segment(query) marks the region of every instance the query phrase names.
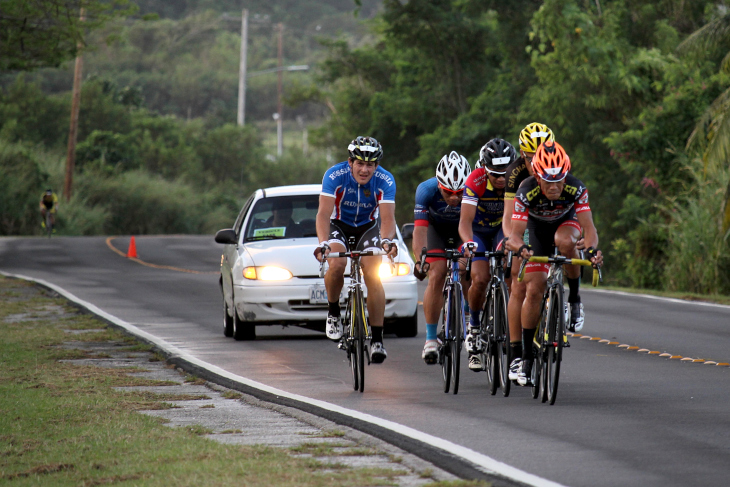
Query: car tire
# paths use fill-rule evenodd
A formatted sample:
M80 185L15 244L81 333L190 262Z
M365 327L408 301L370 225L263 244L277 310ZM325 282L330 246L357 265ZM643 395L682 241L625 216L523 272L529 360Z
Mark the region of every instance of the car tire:
M224 337L232 337L234 333L234 318L230 315L228 307L224 297L223 302L223 313Z
M233 318L233 338L238 341L256 340L255 324L252 322L247 322L241 319L238 314L237 310L234 309Z
M397 337L413 337L417 336L418 332L418 326L417 315L415 314L410 317L402 318L395 320L393 327L393 331Z

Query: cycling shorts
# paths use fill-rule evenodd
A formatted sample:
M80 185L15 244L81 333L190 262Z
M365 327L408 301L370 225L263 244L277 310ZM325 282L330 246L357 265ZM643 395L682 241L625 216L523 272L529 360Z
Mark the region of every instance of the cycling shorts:
M479 233L475 232L473 235L473 239L478 245L476 251L480 252L489 251L496 251L502 242L503 240L503 231L501 227L497 231L486 233ZM485 257L473 257L472 261L484 261L489 260Z
M438 226L430 224L427 231L427 251L430 253L444 253L446 248L457 249L463 244L458 233L458 224L453 226ZM436 261L445 260L445 257L427 257L426 262L430 263ZM452 242L452 246L448 244ZM453 242L448 241L453 240Z
M533 219L529 219L527 225L525 243L531 246L535 256L553 256L555 249L555 234L559 228L566 226L575 228L580 232L582 229L577 219L575 209L573 207L564 217L555 222L546 222ZM525 269L525 273L536 272L548 273L550 265L539 263L528 263Z
M377 221L373 221L361 226L356 227L346 224L339 220L334 219L330 221L330 232L327 244L338 243L344 246L347 251L358 250L381 250L379 225ZM350 247L349 242L350 237L354 237L355 243L353 248Z

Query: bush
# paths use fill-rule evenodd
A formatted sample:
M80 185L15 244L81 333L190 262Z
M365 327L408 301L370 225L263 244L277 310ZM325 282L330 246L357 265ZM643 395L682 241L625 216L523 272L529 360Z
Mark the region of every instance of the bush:
M48 177L40 170L38 158L45 156L39 151L35 151L21 144L4 142L0 138L0 235L11 235L39 233L41 231L39 205L41 195L48 185Z

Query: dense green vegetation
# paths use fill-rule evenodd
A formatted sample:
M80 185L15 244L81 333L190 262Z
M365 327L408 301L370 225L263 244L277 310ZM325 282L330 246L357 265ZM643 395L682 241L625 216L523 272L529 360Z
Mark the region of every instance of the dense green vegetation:
M607 276L615 283L702 293L730 293L728 248L730 173L726 157L730 143L728 62L730 17L725 1L639 0L415 0L286 2L138 0L139 11L124 22L112 21L89 34L78 152L78 192L62 214L69 233L184 231L210 231L232 219L243 196L260 185L318 181L326 164L344 159L344 146L357 134L372 134L385 145L384 165L398 178L398 220L410 221L415 186L431 174L442 154L454 149L473 162L485 141L498 136L516 143L519 130L530 121L547 123L571 156L574 174L587 183L603 249L607 254ZM19 181L4 178L3 208L2 233L32 233L34 211L24 208L39 196L26 194L37 184L60 186L71 82L70 68L0 73L0 167ZM245 128L235 126L240 16L242 7L250 9L249 70L256 71L277 66L275 23L284 22L284 64L310 64L311 71L285 74L285 157L274 158L271 114L276 110L276 75L250 77ZM310 147L305 155L301 130L308 127ZM159 20L142 20L155 11Z

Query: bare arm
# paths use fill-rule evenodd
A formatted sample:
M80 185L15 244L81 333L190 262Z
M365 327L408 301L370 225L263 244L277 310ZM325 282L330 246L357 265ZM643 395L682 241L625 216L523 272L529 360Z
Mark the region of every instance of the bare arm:
M503 215L502 224L503 233L505 237L509 237L512 232L512 218L514 207L514 198L505 198L504 203L504 211Z
M413 239L412 244L413 250L416 260L418 260L421 254L422 249L427 246L427 238L428 226L415 226L413 234Z
M320 242L328 240L330 229L330 219L334 208L335 198L324 195L319 195L319 206L316 218L316 228L317 236Z
M576 214L577 219L584 231L584 242L585 248L591 248L589 247L597 248L599 239L598 238L597 231L593 222L591 211L583 211ZM602 254L599 250L590 260L595 264L600 265L602 262Z
M512 232L506 244L508 249L516 253L520 251L519 250L525 243L522 238L527 225L527 221L516 220L512 222ZM528 258L534 252L525 250L519 256L523 258Z
M462 202L460 214L459 229L459 235L463 242L465 242L473 240L473 234L472 225L476 214L477 208L476 206ZM483 248L478 250L484 250Z
M395 203L380 203L379 207L380 211L381 222L380 231L381 239L393 239L396 235L395 210Z

